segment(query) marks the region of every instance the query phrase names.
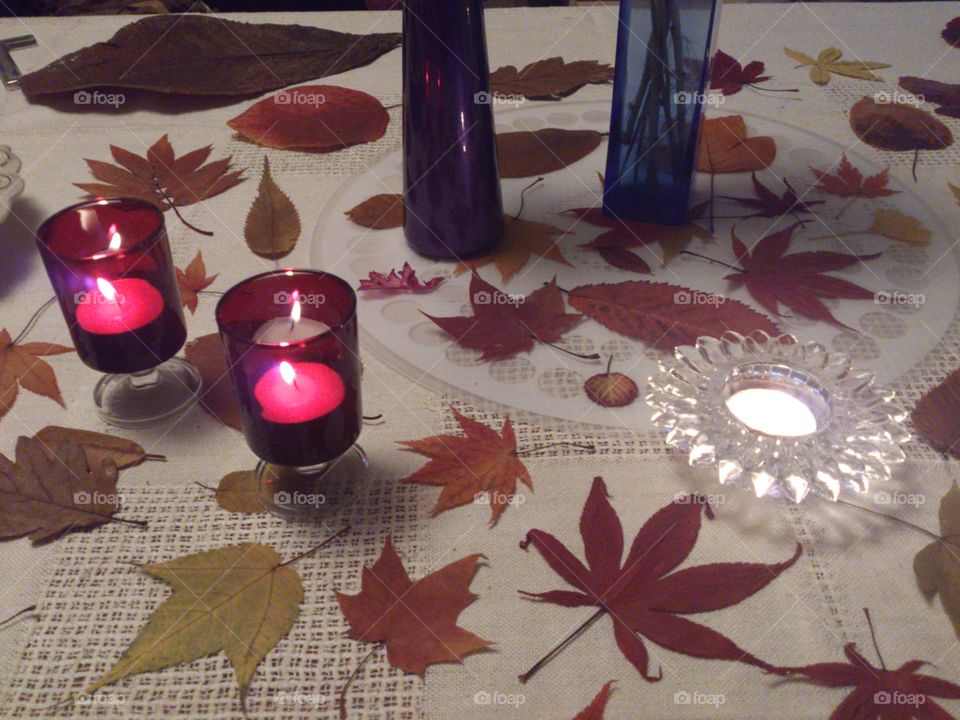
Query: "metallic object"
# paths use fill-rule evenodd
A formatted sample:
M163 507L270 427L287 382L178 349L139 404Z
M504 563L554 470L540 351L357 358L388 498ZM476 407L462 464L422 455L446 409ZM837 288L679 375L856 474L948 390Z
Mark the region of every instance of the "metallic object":
M12 50L37 45L34 35L24 35L0 40L0 78L8 91L19 86L21 77L21 72L10 54Z

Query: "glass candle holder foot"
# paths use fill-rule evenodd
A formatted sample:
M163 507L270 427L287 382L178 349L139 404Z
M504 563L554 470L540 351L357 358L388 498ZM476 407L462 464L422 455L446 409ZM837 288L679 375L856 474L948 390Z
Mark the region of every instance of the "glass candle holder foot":
M353 504L361 495L366 484L368 465L367 457L360 445L354 445L346 453L330 461L309 467L288 467L260 461L257 466L255 474L260 501L268 512L288 520L313 520L335 514Z
M198 369L186 360L175 357L153 368L132 373L104 375L94 388L94 400L101 418L109 424L121 427L146 427L157 423L186 410L198 400L202 385L202 379Z

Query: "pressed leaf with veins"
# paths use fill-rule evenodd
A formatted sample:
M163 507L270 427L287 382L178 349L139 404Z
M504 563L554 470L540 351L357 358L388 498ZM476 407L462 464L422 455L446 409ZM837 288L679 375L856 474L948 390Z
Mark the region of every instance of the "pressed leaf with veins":
M812 81L819 85L827 84L832 74L858 79L878 82L880 78L872 72L873 70L889 68L889 64L879 62L855 60L856 61L841 60L843 52L837 48L829 47L819 53L816 58L801 52L788 48L784 48L785 55L798 62L800 67L810 66L810 76Z

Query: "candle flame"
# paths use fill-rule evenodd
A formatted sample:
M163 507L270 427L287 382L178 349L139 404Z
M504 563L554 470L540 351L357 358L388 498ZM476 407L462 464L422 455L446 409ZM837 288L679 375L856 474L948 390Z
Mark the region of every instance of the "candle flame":
M293 385L296 375L295 371L290 363L286 361L282 361L279 366L279 371L282 378L288 385Z
M299 322L301 318L301 307L298 290L293 290L291 297L292 306L290 316L292 325Z
M117 293L112 284L108 281L102 278L98 278L96 282L98 288L102 295L110 302L116 302Z
M118 232L116 224L111 224L108 233L110 235L110 239L108 249L111 251L116 251L120 249L122 245L122 235Z

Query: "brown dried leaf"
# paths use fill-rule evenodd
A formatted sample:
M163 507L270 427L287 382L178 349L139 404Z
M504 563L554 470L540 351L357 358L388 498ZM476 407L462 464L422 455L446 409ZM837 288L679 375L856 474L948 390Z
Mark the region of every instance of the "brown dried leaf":
M402 227L404 223L404 209L403 196L399 194L391 194L385 193L376 195L362 202L344 213L354 222L362 226L374 229L388 229Z
M584 60L567 63L560 57L552 57L529 64L519 70L513 65L503 66L490 74L490 86L491 92L501 95L523 96L533 100L559 100L588 84L606 84L612 82L613 69L610 65L591 60Z
M20 387L51 399L65 407L53 368L40 357L73 352L74 348L48 343L21 343L14 345L7 330L3 328L0 332L0 419L13 407L18 396Z
M929 544L917 553L914 559L914 570L918 584L922 592L930 599L936 594L940 595L942 605L953 625L956 633L960 635L960 499L960 490L955 481L941 501L939 511L940 538ZM952 421L958 421L955 414Z
M878 69L890 68L889 64L871 61L841 61L842 51L831 47L821 51L816 59L804 53L784 47L785 54L796 61L802 66L811 66L810 71L811 80L818 85L826 85L829 81L831 74L835 74L857 79L872 81L878 81L882 79L870 71Z
M717 174L760 170L770 165L776 158L776 146L773 138L765 136L748 137L745 121L741 115L733 115L703 120L700 131L697 170L703 172Z
M401 36L396 33L374 33L356 35L294 24L246 23L194 14L178 14L151 17L127 24L108 40L69 54L22 78L21 87L27 95L65 92L92 87L141 88L158 92L200 95L251 95L342 72L368 64L400 44Z
M258 193L247 215L244 227L244 236L249 247L255 254L272 259L282 257L292 251L300 236L301 226L298 211L288 196L277 185L271 176L268 159L265 155L263 171L258 189Z
M953 137L949 128L927 111L900 103L878 103L871 97L864 97L852 106L849 115L849 121L852 129L857 136L869 145L878 149L895 151L938 150L948 147L953 143Z
M267 512L262 503L259 496L255 474L252 470L230 472L221 479L215 492L216 501L220 507L230 512L246 514L263 514Z
M201 398L201 406L217 420L230 427L240 430L241 426L239 405L234 394L222 343L219 335L215 333L196 338L184 347L185 358L199 369L203 382L203 394Z
M557 238L564 234L563 230L547 223L537 222L506 216L504 220L504 232L502 240L493 255L458 263L453 274L458 275L473 268L477 268L492 262L500 272L503 282L509 281L513 275L526 265L532 255L565 265L569 267L574 267L562 254L557 244Z
M34 435L48 448L48 455L53 455L51 449L70 441L79 444L84 451L88 468L93 469L99 467L102 461L108 458L114 462L119 470L139 464L146 456L146 450L135 441L108 434L86 430L56 426L46 426Z
M911 418L917 433L936 449L943 453L948 453L960 458L960 369L954 371L939 384L924 395L917 403L912 412Z
M211 285L217 278L218 274L208 277L201 253L198 249L196 256L189 264L185 271L175 267L182 305L190 310L191 314L195 314L198 304L198 293Z
M93 468L88 468L86 455L79 444L71 440L49 447L41 439L21 437L17 439L15 464L0 454L0 491L4 499L0 506L0 538L15 538L28 535L33 543L45 541L75 529L90 527L106 523L119 508L116 484L118 472L116 464L109 458Z
M604 407L621 407L629 405L638 397L639 391L637 384L627 375L617 372L610 372L609 367L607 372L593 375L585 381L584 390L591 401Z
M888 209L880 208L875 211L871 225L865 232L878 234L898 241L922 245L928 243L933 233L921 224L920 220L895 209Z
M601 133L591 130L567 130L555 128L546 128L534 131L521 131L504 133L496 135L500 177L505 178L519 178L545 174L556 171L568 166L592 153L599 145L602 139Z

